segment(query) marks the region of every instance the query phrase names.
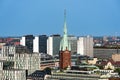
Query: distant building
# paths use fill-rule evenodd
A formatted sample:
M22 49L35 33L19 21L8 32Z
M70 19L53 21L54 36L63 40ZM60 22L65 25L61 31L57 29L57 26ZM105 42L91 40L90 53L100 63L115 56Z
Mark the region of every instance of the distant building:
M59 44L62 38L60 35L50 35L52 36L48 37L47 44L47 53L50 55L60 55L58 53L60 52L58 52L60 47L59 48L60 44ZM71 54L77 53L77 37L73 36L68 36L68 42L70 42L71 48Z
M33 48L33 52L46 53L47 53L47 38L49 38L45 35L39 35L41 36L36 36L33 42L34 42Z
M1 50L1 56L3 57L7 57L13 55L15 55L15 53L26 53L30 51L26 48L28 47L22 46L18 45L20 46L3 46Z
M26 46L26 38L27 37L23 36L20 41L20 45Z
M77 37L73 36L68 36L68 42L70 42L71 48L71 54L76 54L77 52Z
M28 46L27 47L32 54L33 50L33 42L34 36L32 35L26 35L22 37L20 41L20 44L24 46Z
M106 42L108 41L108 37L107 36L103 36L103 41Z
M50 35L52 36L48 37L47 44L47 54L52 55L59 55L59 51L60 47L61 36L59 35Z
M86 55L92 57L93 57L93 37L88 36L86 37L79 37L78 41L77 42L77 53L82 55Z
M33 41L33 52L39 52L39 37L35 37L35 39Z
M40 38L39 43L39 53L47 53L47 42L48 36L46 35L40 35L39 38Z
M116 55L117 53L117 50L115 49L103 48L94 48L94 57L96 57L102 59L108 59L112 57L112 55L118 57ZM120 52L120 48L118 51L119 52ZM119 58L115 58L117 59ZM118 54L119 56L119 53ZM115 54L115 53L116 53L116 54Z
M116 63L116 61L120 61L120 54L112 54L112 58L114 62L115 61Z

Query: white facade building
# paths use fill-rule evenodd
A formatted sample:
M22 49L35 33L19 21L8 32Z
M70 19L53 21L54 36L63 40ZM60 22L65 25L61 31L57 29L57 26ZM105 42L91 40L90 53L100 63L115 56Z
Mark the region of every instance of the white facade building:
M25 46L26 46L32 54L33 51L33 44L34 36L32 35L26 35L22 37L21 36L20 45Z
M40 68L40 54L38 53L31 53L33 54L27 53L16 53L14 56L14 68L17 69L24 69L28 70L28 75L34 72L35 70L39 70Z
M22 37L20 41L20 45L26 46L25 43L25 37Z
M25 35L27 36L23 36L20 41L20 45L25 46L29 49L30 52L45 53L47 53L47 36L45 35L41 35L34 37L36 36L30 35Z
M1 52L1 56L3 57L7 56L11 54L15 54L16 52L16 47L14 46L3 46Z
M87 36L85 37L79 37L78 41L77 42L77 53L81 55L86 55L92 57L93 57L93 37Z
M59 55L60 48L59 45L60 47L60 42L62 38L63 37L57 36L53 36L55 35L48 37L47 42L47 53L50 55ZM74 54L72 53L77 53L77 37L73 36L68 36L68 40L71 46L71 53Z
M33 41L33 52L38 52L39 54L39 37L35 37L35 39Z
M48 36L47 43L47 54L52 55L59 55L60 43L61 39L60 35L53 35L49 37Z
M47 52L49 55L53 55L53 37L48 37L47 44Z
M2 75L1 74L0 80L26 80L26 70L12 69L10 70L3 70L1 71Z

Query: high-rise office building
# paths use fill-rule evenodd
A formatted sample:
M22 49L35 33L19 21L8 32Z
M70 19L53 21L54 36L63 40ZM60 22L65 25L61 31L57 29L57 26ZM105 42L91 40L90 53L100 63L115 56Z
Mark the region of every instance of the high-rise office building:
M86 55L92 57L93 57L93 37L88 36L86 37L79 37L78 41L77 42L77 53L82 55Z
M50 35L52 36L48 37L47 42L47 53L50 55L60 55L58 54L59 52L60 46L61 36L59 35Z
M23 36L20 41L20 44L27 47L31 53L32 52L45 53L47 53L47 38L49 38L45 35L40 35L35 37L32 35L25 35L27 36Z
M33 41L34 45L33 46L33 52L46 53L47 53L47 38L49 38L45 35L39 35L38 37L37 35Z
M60 35L50 35L52 36L48 37L47 44L47 53L51 55L58 55L58 51L60 47L59 48L60 44L59 44L62 38ZM73 36L68 36L68 42L70 42L71 48L71 54L77 53L77 37Z
M66 19L66 11L64 14L64 33L62 39L60 43L60 52L59 53L60 57L59 55L60 59L59 57L60 62L59 63L60 69L64 69L70 66L71 66L71 46L69 41L68 40L67 30Z
M68 42L70 42L71 48L71 54L76 54L77 52L77 37L73 36L68 36Z
M39 37L37 35L33 41L33 52L39 52Z
M42 53L47 53L47 42L48 36L46 35L40 35L39 38L40 38L39 43L39 52Z
M26 37L24 36L22 37L21 37L20 41L20 45L26 46Z
M27 47L32 54L33 50L33 42L34 36L32 35L26 35L22 37L20 41L20 44Z

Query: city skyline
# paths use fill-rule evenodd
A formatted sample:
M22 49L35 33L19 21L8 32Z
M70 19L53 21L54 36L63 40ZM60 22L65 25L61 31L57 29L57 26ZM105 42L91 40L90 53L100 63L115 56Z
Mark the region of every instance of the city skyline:
M67 1L61 0L63 1L49 0L51 1L46 0L42 1L36 0L37 1L29 0L25 0L27 1L21 0L23 1L10 0L12 1L6 0L7 1L1 0L0 3L0 12L1 10L0 17L0 28L1 26L0 36L20 36L24 35L29 34L37 35L42 34L50 35L55 34L62 34L64 22L64 9L66 9L67 15L67 20L68 34L73 35L80 36L89 35L98 36L111 35L115 35L119 36L120 35L119 31L120 27L119 28L120 24L119 22L120 20L120 4L119 6L120 2L119 0L102 0L98 1L88 0L76 0L72 1L66 0Z

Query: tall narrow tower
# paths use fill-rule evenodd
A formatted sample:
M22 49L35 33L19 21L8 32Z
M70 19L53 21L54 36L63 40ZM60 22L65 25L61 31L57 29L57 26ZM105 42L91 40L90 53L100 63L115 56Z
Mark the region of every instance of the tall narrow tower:
M60 43L60 69L64 69L68 67L69 66L71 66L71 47L69 42L68 41L67 31L66 18L66 9L64 12L64 32L63 37Z

